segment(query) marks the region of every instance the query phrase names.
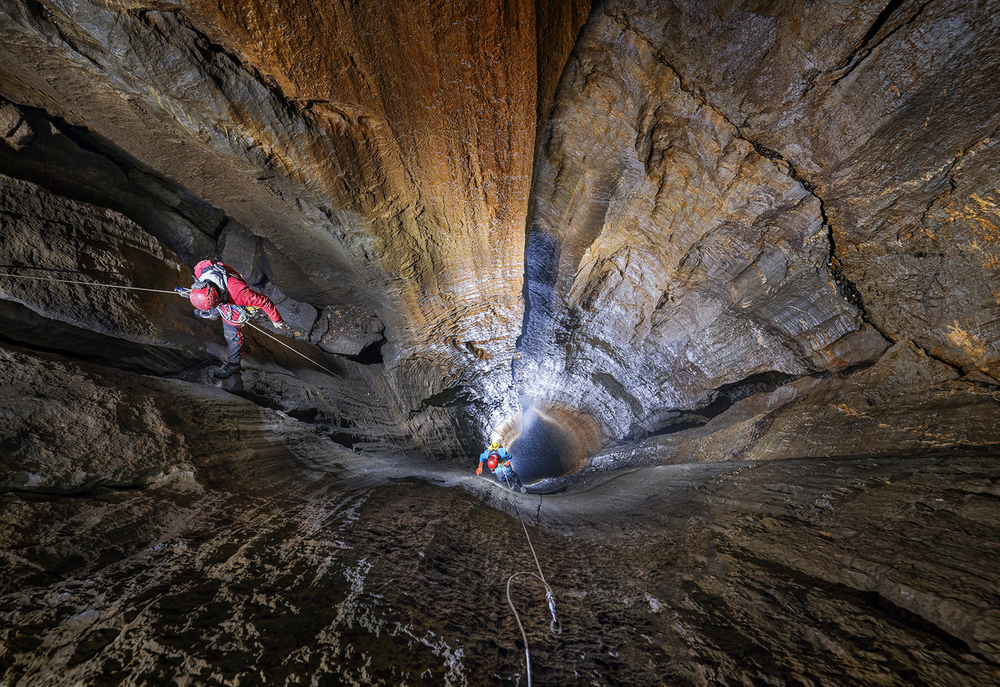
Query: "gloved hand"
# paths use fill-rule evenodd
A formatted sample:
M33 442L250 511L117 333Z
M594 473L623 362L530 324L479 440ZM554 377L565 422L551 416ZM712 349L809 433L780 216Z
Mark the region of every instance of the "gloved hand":
M273 325L277 330L290 331L289 325L283 321L273 322Z
M477 476L481 475L483 467L483 463L481 462L480 461L476 470L476 474Z

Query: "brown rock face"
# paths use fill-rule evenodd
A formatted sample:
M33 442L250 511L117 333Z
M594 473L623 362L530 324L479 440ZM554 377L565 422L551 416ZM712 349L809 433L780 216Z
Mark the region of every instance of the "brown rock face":
M536 61L540 36L564 46L582 20L582 11L541 12L545 25L537 28L533 3L482 3L447 7L416 2L404 7L379 3L340 8L298 3L230 7L202 3L158 9L83 3L66 6L6 3L2 36L9 65L4 81L7 96L85 125L145 163L179 181L269 242L271 278L293 297L323 306L346 300L375 307L386 324L396 357L419 361L428 385L442 387L468 376L464 370L506 368L520 321L521 257L535 136L538 93L549 96L558 72ZM203 255L204 248L184 252L190 262Z
M995 3L951 0L860 2L430 2L0 0L0 685L484 685L941 685L1000 684L997 541L1000 434L1000 156L999 14ZM204 257L222 258L276 304L291 332L247 323L243 370L224 381L211 375L226 347L220 323L196 318L173 288L191 285L190 266ZM525 493L473 475L477 455L493 439L508 447ZM555 612L563 634L546 631Z

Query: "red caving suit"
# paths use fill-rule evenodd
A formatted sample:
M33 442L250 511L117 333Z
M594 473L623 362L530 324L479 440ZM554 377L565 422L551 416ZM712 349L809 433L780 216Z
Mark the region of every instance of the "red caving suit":
M253 307L262 309L275 324L283 321L271 299L251 289L235 269L223 263L204 260L195 265L193 272L196 279L210 282L219 288L221 301L215 309L223 319L224 333L228 344L227 359L230 363L240 363L243 339L241 327L246 315L242 308ZM222 268L226 275L223 283L219 276L220 270L210 270L214 266Z

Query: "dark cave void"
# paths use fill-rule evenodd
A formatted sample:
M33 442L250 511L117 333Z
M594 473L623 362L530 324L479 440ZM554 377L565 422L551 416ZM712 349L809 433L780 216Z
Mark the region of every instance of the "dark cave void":
M523 484L529 484L545 478L557 477L573 471L580 466L598 442L599 433L594 420L567 407L537 404L526 399L523 411L500 430L500 440L507 448L511 456L511 463Z

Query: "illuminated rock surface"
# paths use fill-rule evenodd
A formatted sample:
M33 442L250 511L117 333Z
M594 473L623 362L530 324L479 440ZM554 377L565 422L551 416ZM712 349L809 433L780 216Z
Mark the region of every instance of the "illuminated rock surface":
M684 685L959 685L1000 683L1000 573L996 572L1000 486L1000 163L995 140L1000 124L1000 14L990 2L792 3L502 3L112 2L0 0L0 685L307 684L526 684L524 647L504 592L510 574L537 571L518 516L523 519L556 602L564 634L550 635L542 584L522 575L511 586L529 637L533 684ZM294 332L282 338L267 323L248 330L244 372L223 383L211 376L225 345L219 323L197 320L172 288L191 284L190 266L210 255L227 261L276 302ZM516 496L472 474L478 454L492 438L505 442L530 493Z

